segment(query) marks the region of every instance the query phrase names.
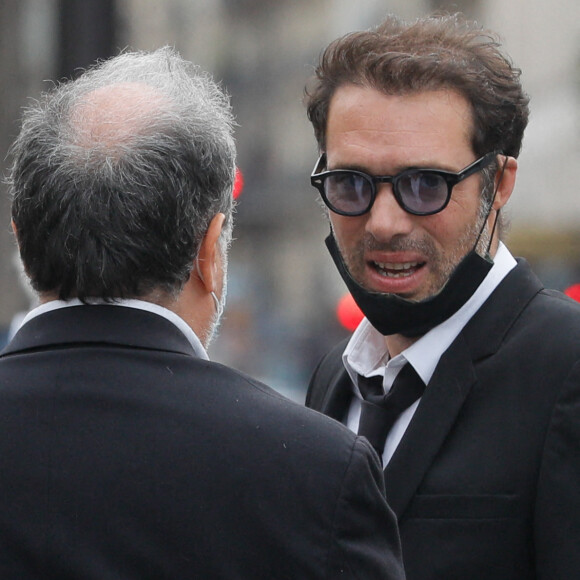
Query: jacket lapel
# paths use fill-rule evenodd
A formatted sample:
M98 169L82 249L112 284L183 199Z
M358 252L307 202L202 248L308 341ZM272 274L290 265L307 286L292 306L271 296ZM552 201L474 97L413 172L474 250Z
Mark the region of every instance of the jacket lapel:
M470 355L463 340L458 340L444 355L423 396L415 414L393 456L384 471L388 503L400 519L450 430L476 378Z
M329 383L329 387L324 396L320 410L325 414L342 422L345 420L353 395L351 379L347 372L341 364L334 374Z
M496 352L513 323L530 301L543 287L524 260L519 260L518 266L508 274L441 358L409 426L384 472L387 498L393 510L400 519L457 419L459 412L477 379L477 361Z
M345 419L352 397L352 385L348 374L342 362L342 355L349 339L347 338L336 345L323 357L313 374L306 397L306 406L323 413L341 422Z

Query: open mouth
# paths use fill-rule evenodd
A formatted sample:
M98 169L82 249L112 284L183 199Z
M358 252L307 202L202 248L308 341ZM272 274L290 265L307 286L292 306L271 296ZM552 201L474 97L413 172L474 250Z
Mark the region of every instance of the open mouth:
M423 262L389 263L381 263L372 261L371 263L374 269L383 277L394 279L410 277L426 264Z

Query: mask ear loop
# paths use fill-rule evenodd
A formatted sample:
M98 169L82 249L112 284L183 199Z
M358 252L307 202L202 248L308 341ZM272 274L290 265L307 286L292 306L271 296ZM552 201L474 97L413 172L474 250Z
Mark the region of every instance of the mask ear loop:
M222 316L224 311L224 307L218 298L214 291L210 291L210 293L214 302L215 306L217 319L220 319ZM196 262L195 260L197 274L200 280L204 281L204 279L200 269L199 262L199 258L196 258Z
M199 262L199 258L196 258L195 262L196 270L198 276L202 282L205 282L202 274L200 268Z
M499 187L503 178L506 166L507 166L507 156L506 156L502 167L500 176L498 181L497 186L495 186L493 195L488 207L486 215L479 232L476 241L474 245L474 250L479 242L479 241L487 223L489 217L493 208L493 204L495 201ZM499 218L500 209L498 209L494 220L486 253L489 257L489 254Z

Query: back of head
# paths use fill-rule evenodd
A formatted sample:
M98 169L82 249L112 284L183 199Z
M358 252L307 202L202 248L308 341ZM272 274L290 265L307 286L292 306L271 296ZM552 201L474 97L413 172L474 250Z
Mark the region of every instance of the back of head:
M16 227L22 260L35 290L67 299L142 297L160 291L176 295L189 277L201 242L212 218L220 211L226 215L224 246L231 238L235 152L232 115L228 99L211 78L167 47L151 53L128 52L92 67L76 80L61 84L25 111L21 131L12 148L13 164L9 180L12 199L12 217Z
M370 30L351 33L331 43L322 54L315 76L306 91L306 102L309 118L313 125L320 150L324 152L326 127L330 102L336 89L346 83L370 87L385 93L401 95L434 90L455 90L471 104L473 115L472 149L479 156L497 150L514 157L518 156L528 118L528 97L524 94L520 82L520 73L500 51L499 44L494 35L457 15L424 18L408 24L391 15L379 26Z

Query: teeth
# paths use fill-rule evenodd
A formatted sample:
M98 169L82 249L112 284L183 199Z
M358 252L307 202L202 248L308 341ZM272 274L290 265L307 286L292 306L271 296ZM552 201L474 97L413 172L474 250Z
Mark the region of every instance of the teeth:
M415 268L419 266L419 262L397 263L381 263L375 262L376 267L380 271L383 276L393 278L397 278L408 277L413 273Z
M381 263L375 262L376 266L381 269L386 270L406 270L417 267L419 264L419 262L397 263Z

